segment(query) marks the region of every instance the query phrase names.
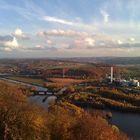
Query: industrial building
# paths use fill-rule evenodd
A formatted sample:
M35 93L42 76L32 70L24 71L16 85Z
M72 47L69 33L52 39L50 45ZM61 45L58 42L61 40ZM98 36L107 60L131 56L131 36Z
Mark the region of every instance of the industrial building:
M113 67L111 67L110 74L111 75L106 77L106 81L110 84L114 84L119 86L128 87L140 87L140 83L139 80L135 79L129 79L129 80L118 78L114 78L113 75Z

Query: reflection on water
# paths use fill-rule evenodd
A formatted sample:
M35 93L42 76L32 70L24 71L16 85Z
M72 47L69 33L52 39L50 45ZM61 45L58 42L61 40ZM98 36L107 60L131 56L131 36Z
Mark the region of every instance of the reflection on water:
M31 96L30 95L29 100L35 102L44 106L44 107L48 107L48 104L54 102L56 102L54 101L58 98L55 96L50 96L45 100L47 101L43 102L43 99L46 98L46 95L43 95L39 96L41 95L37 95L35 96Z

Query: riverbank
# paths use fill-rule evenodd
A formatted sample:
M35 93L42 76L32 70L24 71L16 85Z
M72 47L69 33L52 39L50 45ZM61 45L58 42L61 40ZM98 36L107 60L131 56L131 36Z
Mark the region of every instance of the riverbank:
M18 78L14 77L16 78L12 77L6 77L4 78L0 78L2 80L8 80L12 82L18 82L24 84L35 86L38 86L45 87L44 84L42 84L38 82L37 83L35 78L33 82L33 79L25 78Z
M109 124L114 125L116 125L120 130L126 134L131 138L134 140L139 140L140 138L140 132L139 134L140 126L140 114L138 113L123 112L112 110L105 109L103 110L98 110L104 113L100 114L102 115L102 114L106 115L107 113L111 113L112 115L113 116L109 119L107 119ZM94 113L95 109L91 108L86 109L88 108L84 109L89 111L87 112L91 112L93 111Z
M75 86L73 92L71 92L67 91L67 94L60 98L62 99L77 105L93 108L106 109L111 109L119 111L132 112L140 113L140 94L136 94L128 93L127 94L118 89L106 87L95 87L93 86L79 87Z
M68 101L71 103L75 105L83 108L87 108L100 109L104 110L109 109L120 112L123 112L130 113L128 112L133 113L140 113L140 108L138 107L139 108L131 107L130 108L126 107L122 108L121 106L116 106L107 102L105 103L107 104L102 105L104 104L98 104L91 102L93 103L88 102L74 101Z

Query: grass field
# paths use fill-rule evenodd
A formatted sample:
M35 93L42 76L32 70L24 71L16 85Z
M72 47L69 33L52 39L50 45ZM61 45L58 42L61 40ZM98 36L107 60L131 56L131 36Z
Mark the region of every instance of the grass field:
M83 80L74 79L68 78L49 78L49 81L51 81L50 85L51 84L56 84L62 86L69 86L69 85L81 83Z
M7 77L10 79L19 81L32 84L43 86L45 85L48 86L48 85L51 86L61 86L59 87L69 86L69 85L81 83L83 80L74 79L68 78L51 78L47 79L50 81L48 82L46 82L42 79L37 79L33 78L23 77L11 76L13 77Z
M44 86L45 81L42 79L38 79L25 77L18 77L14 76L16 77L13 76L11 77L7 77L10 79L19 81L23 82L37 85Z

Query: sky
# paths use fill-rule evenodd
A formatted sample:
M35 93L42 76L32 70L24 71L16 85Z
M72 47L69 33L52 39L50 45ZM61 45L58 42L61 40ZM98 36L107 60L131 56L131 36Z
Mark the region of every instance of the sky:
M139 0L0 0L0 58L10 57L21 58L27 57L31 58L48 57L91 57L114 56L129 57L140 56L140 4Z

